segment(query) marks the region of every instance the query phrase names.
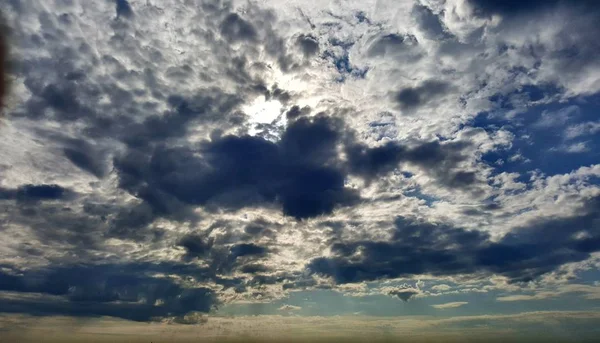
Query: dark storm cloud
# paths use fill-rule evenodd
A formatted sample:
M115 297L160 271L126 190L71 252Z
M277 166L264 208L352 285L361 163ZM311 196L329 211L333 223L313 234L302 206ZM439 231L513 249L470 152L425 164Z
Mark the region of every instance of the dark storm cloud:
M20 201L32 201L57 200L64 199L69 192L68 190L56 184L46 185L23 185L16 189L4 189L0 188L0 200L14 199Z
M107 171L106 160L101 152L100 152L83 139L75 139L69 140L68 145L63 150L64 155L76 166L85 171L99 178L104 177Z
M124 127L120 133L122 140L132 147L143 148L150 142L160 142L173 137L184 137L191 123L196 120L208 123L213 122L223 122L232 124L240 124L243 120L238 112L232 111L243 101L239 97L225 93L218 89L212 88L200 91L197 95L190 97L184 97L176 95L172 95L167 98L167 102L171 107L169 111L161 115L152 115L148 117L140 124L133 123ZM127 120L123 118L124 123L129 124Z
M171 195L183 203L228 209L237 209L248 206L266 206L277 203L286 215L301 219L329 213L337 206L347 206L359 199L356 193L344 187L345 174L338 164L336 148L340 138L339 124L336 120L322 116L310 119L301 118L289 126L278 143L274 143L259 137L245 136L223 136L202 144L198 152L184 147L155 149L150 156L133 151L116 159L115 168L119 173L121 186L136 195L142 196L141 191L149 187Z
M368 180L392 171L401 163L408 163L419 166L427 173L437 178L440 184L454 188L466 188L478 181L474 173L460 169L460 163L467 158L462 152L469 144L430 142L407 147L395 142L380 147L370 148L354 142L350 131L341 120L321 114L311 118L301 117L290 123L277 143L258 136L225 136L213 135L213 140L203 142L197 147L169 147L158 145L152 151L136 143L133 148L140 146L144 150L132 149L115 159L114 166L118 173L120 186L145 202L156 216L170 215L184 204L204 207L209 210L235 210L245 207L280 207L285 215L303 219L331 213L336 207L353 205L360 200L357 192L344 186L348 174L358 175ZM338 153L339 146L346 147L347 161L342 161Z
M251 42L257 39L257 32L254 26L249 22L245 20L235 13L231 13L224 19L220 26L220 31L221 35L225 37L228 41L232 42L243 41L247 41Z
M6 201L0 201L0 221L7 221L19 226L27 228L28 238L34 246L42 242L51 250L58 245L65 257L85 261L104 252L107 248L107 238L117 238L149 243L155 242L164 235L164 230L149 225L154 221L155 215L147 204L135 205L121 205L86 196L69 189L62 189L52 186L31 186L26 188L22 187L16 190L6 190L0 191L0 196ZM146 207L145 212L139 209ZM22 251L28 255L28 251Z
M228 244L219 236L207 238L210 228L201 234L188 234L175 243L186 250L184 263L195 257L207 262L208 267L199 267L195 264L179 263L147 263L87 264L83 261L97 260L98 254L104 252L107 237L116 237L143 242L160 236L161 232L155 232L144 227L149 221L142 220L133 212L129 212L130 222L116 224L111 218L122 208L89 202L84 205L84 212L77 211L64 204L60 206L43 203L32 206L2 206L3 220L9 218L13 223L29 228L33 234L33 244L25 244L18 249L20 255L31 257L42 256L46 248L61 244L61 254L65 254L65 260L60 259L60 264L40 269L20 270L16 267L2 266L0 274L0 291L52 295L62 298L16 297L9 299L0 299L0 312L28 313L38 315L112 316L141 321L151 320L155 317L180 316L192 311L208 312L218 301L215 293L206 287L190 288L181 286L177 280L183 278L200 282L212 282L227 288L233 288L238 292L246 292L244 279L225 277L237 268L247 273L261 273L269 270L256 260L266 256L270 249L253 243ZM27 187L29 196L47 197L47 189ZM72 265L70 261L82 261L82 265ZM45 248L36 244L37 240L44 242ZM119 235L112 231L120 227ZM148 218L154 218L151 212Z
M251 274L266 273L271 271L272 270L268 267L260 264L249 264L241 267L240 270L243 273Z
M270 234L271 231L267 228L262 225L258 224L252 224L247 226L246 226L244 230L246 234L254 236L266 235Z
M59 199L63 197L65 193L65 189L57 185L26 185L19 188L17 192L17 197L22 197L26 199L39 200L52 200Z
M305 106L301 108L297 105L293 105L286 113L286 117L288 120L292 120L297 118L301 116L309 114L311 112L311 108L309 106Z
M116 0L116 9L117 17L122 17L120 16L126 17L128 18L133 16L133 11L128 1L129 0Z
M307 265L308 269L316 273L330 276L340 284L410 276L424 274L443 276L462 274L493 273L506 276L514 282L529 281L554 270L566 263L582 261L590 257L591 252L600 251L600 196L588 200L578 214L567 218L538 219L527 226L517 228L498 241L492 241L488 233L477 231L470 231L441 224L437 225L400 218L396 219L394 237L389 241L363 241L342 243L335 243L332 247L333 257L315 259ZM359 250L361 258L355 257Z
M425 6L416 3L412 10L412 14L420 28L429 38L434 39L442 39L451 37L451 34L449 34L439 17L433 13L431 9Z
M318 40L314 37L315 36L302 34L297 39L297 43L306 58L307 57L312 56L316 54L319 50L319 45Z
M39 105L40 109L32 114L39 116L43 115L43 109L46 108L54 109L61 120L72 121L85 114L89 110L78 100L78 92L76 89L75 85L63 84L64 85L50 84L44 87L39 94L41 103Z
M268 100L272 98L273 98L279 101L283 104L286 104L291 100L291 96L292 97L290 93L280 88L275 84L276 85L273 85L272 89L266 93L265 98Z
M259 256L267 254L267 249L261 246L251 243L244 243L242 244L238 244L231 247L230 251L232 256L235 258L247 256Z
M350 169L352 173L360 175L369 180L390 172L396 168L401 163L410 163L418 166L437 179L438 183L451 188L467 188L477 182L475 173L459 169L459 164L468 158L463 151L470 143L462 142L441 143L436 141L422 143L412 147L407 147L395 142L390 142L378 147L370 148L360 144L349 146L346 152Z
M410 110L417 108L438 97L442 96L449 91L450 85L444 82L430 80L425 82L421 85L416 87L410 87L400 90L395 96L395 101L399 104L401 109Z
M241 234L234 234L235 228L231 227L226 223L218 223L218 222L199 233L191 233L186 235L177 241L177 246L183 247L187 253L183 256L183 261L189 261L196 258L203 261L207 264L212 276L216 278L223 277L229 274L236 268L245 273L256 273L263 272L270 269L262 265L257 261L267 256L271 251L270 247L248 242L256 238L263 236L269 236L273 233L264 227L253 225L248 226L246 232ZM225 229L225 233L211 236L211 233L215 227ZM240 287L244 280L236 280Z
M206 256L209 252L213 244L212 240L205 237L201 235L190 234L185 236L178 242L178 246L183 247L189 257L201 257Z
M191 311L208 312L218 303L214 292L207 288L184 288L169 277L154 277L147 274L156 273L186 275L202 280L206 272L193 266L164 263L157 264L139 263L137 264L113 264L51 267L47 269L9 272L0 272L0 290L24 293L40 293L46 295L60 296L61 299L52 298L45 300L41 298L37 300L0 299L0 312L17 312L38 315L47 315L51 314L85 316L111 316L140 321L148 321L158 317L183 315Z
M385 173L387 173L395 169L403 158L405 154L405 149L404 147L392 142L379 147L371 148L359 144L349 147L347 151L350 169L356 174L362 175L368 179L371 179Z
M598 2L595 0L468 0L468 3L474 8L476 15L488 16L494 14L498 14L506 16L514 16L524 14L529 14L533 12L555 8L560 5L561 6L578 8L588 10L598 10Z

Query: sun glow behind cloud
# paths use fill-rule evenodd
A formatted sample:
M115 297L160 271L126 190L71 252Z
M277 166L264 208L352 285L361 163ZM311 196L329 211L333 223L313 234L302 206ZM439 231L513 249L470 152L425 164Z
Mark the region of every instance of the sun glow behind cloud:
M276 123L285 125L285 117L280 117L283 113L283 106L279 100L266 100L265 96L260 95L250 104L242 107L242 111L248 115L248 123L253 126L250 130L250 134L256 134L258 131L255 124L269 124Z

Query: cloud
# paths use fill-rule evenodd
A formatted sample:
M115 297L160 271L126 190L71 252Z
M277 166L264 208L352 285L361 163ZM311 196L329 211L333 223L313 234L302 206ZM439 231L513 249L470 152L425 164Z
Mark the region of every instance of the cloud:
M528 14L532 12L545 10L558 7L560 5L564 5L576 7L593 8L594 3L593 0L585 0L574 2L559 0L529 0L514 2L510 2L499 0L466 0L470 5L474 7L475 13L483 15L498 14L506 16L515 16Z
M294 311L298 311L302 309L302 307L286 304L285 304L278 308L279 311L288 312Z
M579 294L584 298L590 300L600 299L600 288L595 285L569 284L559 286L558 289L549 291L539 291L533 294L519 294L497 297L495 301L504 302L527 301L550 299L564 296L570 294Z
M231 13L225 18L221 24L220 28L220 32L227 40L231 42L242 41L253 41L257 38L257 34L255 29L250 23L243 19L236 13Z
M5 102L5 97L8 92L9 86L7 65L8 45L6 39L7 32L5 22L4 24L4 19L0 14L0 109L3 109Z
M600 131L600 122L586 122L584 123L576 124L568 127L565 131L565 138L570 139L574 139L583 136L591 135L595 134Z
M243 136L223 136L201 145L205 158L197 158L192 150L185 148L157 149L148 156L132 153L115 159L115 167L119 172L122 187L134 194L145 197L143 192L148 192L162 201L161 192L169 195L186 204L212 206L234 209L250 206L277 204L282 208L284 214L300 219L331 213L338 206L347 206L358 201L358 195L344 186L344 173L336 164L335 147L340 138L333 119L319 117L312 119L300 119L288 127L280 142L274 143L259 137ZM145 184L156 185L148 189Z
M168 277L157 277L147 276L149 272L162 273L177 272L200 278L207 272L197 268L170 264L136 264L114 265L106 264L104 265L70 266L28 271L22 274L0 273L0 290L23 293L39 293L60 298L44 297L31 299L1 299L3 312L20 312L43 315L104 316L114 316L139 321L146 321L169 314L185 314L191 311L209 312L218 302L212 289L200 287L194 288L184 288Z
M400 299L405 302L409 301L410 299L419 294L420 294L420 290L413 288L395 288L397 289L392 289L388 291L389 295L398 297Z
M192 150L184 147L158 148L150 152L134 150L115 158L114 165L119 174L121 187L149 203L156 213L169 213L167 203L170 196L184 204L204 206L209 209L214 208L237 209L245 207L278 205L282 208L283 214L299 219L309 218L332 213L336 208L356 204L360 199L358 193L344 186L344 179L348 172L371 178L392 171L402 161L411 162L425 168L448 187L467 187L475 182L475 173L459 170L458 163L465 159L461 154L464 144L458 143L441 144L437 141L419 144L410 150L397 143L371 148L352 142L344 130L344 123L340 119L321 115L311 118L299 118L287 126L279 141L273 142L260 137L246 136L216 136L200 144L201 158ZM348 144L348 168L337 154L338 145Z
M451 36L438 15L437 15L428 7L421 4L416 3L412 9L412 13L420 29L426 34L427 38L432 39L439 39L450 38Z
M368 49L368 54L370 57L385 56L414 53L418 44L416 37L409 35L402 35L393 33L381 36L375 39ZM420 55L414 55L413 58L418 59Z
M319 45L318 41L314 36L310 35L300 34L297 39L297 43L306 57L311 56L315 54L319 51Z
M569 217L537 220L514 230L497 242L491 240L489 234L481 231L473 231L412 220L408 218L397 218L392 239L388 241L359 241L333 244L331 248L333 256L313 259L307 266L309 271L332 277L334 281L341 284L411 276L425 274L444 276L485 272L503 275L515 282L532 280L567 263L581 261L587 259L591 253L600 249L596 242L599 234L598 219L599 198L595 197L587 201L576 216ZM357 251L361 251L359 259L353 258ZM576 232L581 232L583 238L577 238Z
M15 199L19 201L33 201L56 200L64 199L69 190L55 184L47 185L35 185L27 184L29 185L24 185L14 190L8 189L0 189L0 199Z
M438 285L435 285L431 287L431 290L438 291L447 291L451 289L452 289L452 287L446 284L442 284Z
M460 163L468 159L462 151L467 149L468 143L456 142L442 144L436 140L431 142L422 143L410 148L397 143L388 143L384 145L370 148L360 144L352 145L346 150L350 166L352 172L362 176L369 180L390 172L397 168L401 162L413 164L422 168L429 174L435 177L440 184L452 188L468 188L477 182L475 172L461 170Z
M403 110L407 110L408 111L419 107L436 98L445 94L449 90L450 86L443 82L430 80L417 87L411 87L402 89L395 95L395 99Z
M541 295L514 295L496 298L497 301L504 302L523 301L536 300L545 299L549 296L539 294Z
M129 17L133 16L133 11L130 4L129 4L128 0L116 0L116 7L117 17Z
M449 309L461 307L469 303L467 302L452 302L448 303L432 305L431 306L437 309Z
M306 114L310 113L311 110L309 106L305 106L301 108L297 105L293 105L286 113L286 117L288 120L292 120L302 115L306 115Z
M212 240L207 241L203 236L190 234L183 237L177 244L182 247L186 250L188 256L199 257L206 255L209 251L212 245Z
M299 291L314 294L327 290L364 297L372 290L406 301L429 295L422 285L385 290L380 282L426 276L433 292L449 291L439 283L462 284L456 280L501 277L513 284L527 281L546 282L545 275L559 275L566 264L585 264L598 250L598 167L594 158L598 80L597 11L591 2L528 1L511 4L487 0L445 1L337 4L239 3L224 1L125 1L6 2L3 8L15 43L8 58L14 99L7 99L8 122L0 128L0 222L4 240L0 244L0 288L11 295L2 298L1 311L41 315L112 316L142 321L199 322L220 303L259 302L264 313L275 313L282 299ZM264 103L266 113L248 110L256 103ZM256 120L261 114L274 120Z

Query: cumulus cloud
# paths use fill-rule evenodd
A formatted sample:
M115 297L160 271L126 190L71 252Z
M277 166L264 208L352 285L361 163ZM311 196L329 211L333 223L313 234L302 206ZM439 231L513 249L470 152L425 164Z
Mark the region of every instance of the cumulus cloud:
M444 284L439 284L441 285L435 285L431 287L431 290L438 291L447 291L451 289L452 289L452 287L448 285Z

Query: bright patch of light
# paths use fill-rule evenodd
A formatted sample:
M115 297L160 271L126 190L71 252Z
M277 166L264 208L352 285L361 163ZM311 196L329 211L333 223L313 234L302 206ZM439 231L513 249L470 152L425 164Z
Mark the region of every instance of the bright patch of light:
M257 124L268 124L272 123L277 120L281 113L283 106L278 100L266 100L264 96L259 96L251 104L244 107L242 109L249 117L249 122L254 126Z

